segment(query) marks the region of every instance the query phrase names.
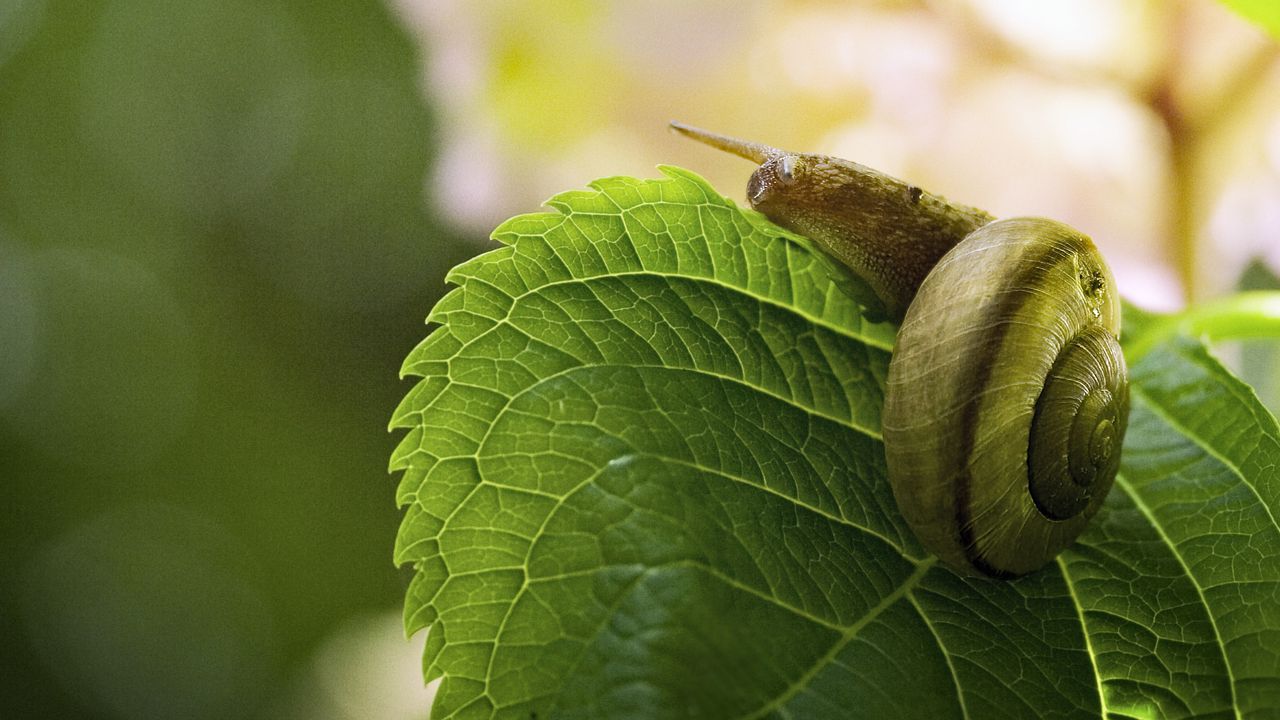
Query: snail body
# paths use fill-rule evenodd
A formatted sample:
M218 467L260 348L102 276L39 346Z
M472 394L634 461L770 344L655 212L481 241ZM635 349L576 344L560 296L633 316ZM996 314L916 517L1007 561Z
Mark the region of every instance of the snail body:
M808 237L852 271L858 282L855 295L872 319L888 318L901 323L886 382L882 426L889 479L900 511L924 547L959 572L1005 578L1023 575L1042 567L1073 542L1101 506L1116 476L1129 408L1127 369L1119 346L1120 306L1114 278L1089 238L1061 222L1040 218L996 219L979 209L954 204L902 181L848 161L817 155L795 154L675 124L681 133L760 163L748 186L748 201L775 223Z

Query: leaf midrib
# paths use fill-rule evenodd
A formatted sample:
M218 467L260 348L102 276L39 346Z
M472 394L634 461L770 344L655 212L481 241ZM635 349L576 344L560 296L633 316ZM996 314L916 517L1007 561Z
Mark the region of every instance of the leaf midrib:
M1124 490L1158 534L1182 568L1188 580L1196 590L1217 642L1216 646L1220 651L1227 676L1231 710L1237 719L1241 718L1240 710L1237 701L1236 684L1231 663L1217 621L1203 589L1176 545L1168 535L1152 510L1147 506L1138 493L1123 475L1118 474L1114 484Z
M932 556L918 564L915 570L893 591L887 595L865 615L845 630L843 634L822 657L815 661L811 667L772 702L743 716L744 720L763 717L780 708L800 691L848 645L863 628L900 600L916 587L937 562L937 558Z
M1055 559L1071 600L1076 611L1085 645L1085 651L1089 658L1094 676L1100 704L1100 715L1105 718L1108 712L1105 692L1103 686L1103 681L1085 616L1086 611L1077 594L1066 564L1061 554Z

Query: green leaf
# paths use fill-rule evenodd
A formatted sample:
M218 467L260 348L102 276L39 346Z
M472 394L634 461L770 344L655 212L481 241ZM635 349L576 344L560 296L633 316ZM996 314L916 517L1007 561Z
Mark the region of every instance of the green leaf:
M1222 3L1269 32L1274 37L1280 38L1280 4L1272 0L1221 0Z
M1187 338L1176 338L1146 355L1132 370L1132 412L1121 474L1102 514L1060 563L1077 595L1109 710L1122 716L1147 717L1230 714L1233 707L1242 717L1273 717L1280 705L1280 532L1276 520L1280 505L1280 435L1275 422L1248 387L1231 376L1201 345Z
M1142 357L1153 348L1170 341L1173 335L1179 334L1215 341L1258 338L1280 338L1280 291L1251 291L1220 298L1195 305L1179 313L1168 315L1147 314L1135 308L1127 307L1126 320L1136 319L1140 329L1126 339L1126 356L1132 361Z
M1082 541L1045 570L1013 582L961 578L935 562L907 530L888 487L878 427L893 327L867 324L842 288L840 270L807 242L734 205L690 172L666 166L663 180L607 179L551 199L552 212L515 217L494 232L504 246L457 268L449 279L458 286L432 312L433 332L407 359L403 372L422 378L397 410L391 425L409 429L391 463L404 474L398 498L407 508L395 556L416 569L404 611L409 632L429 627L424 675L442 676L434 717L589 718L627 717L929 718L1227 716L1264 717L1280 704L1280 490L1280 432L1251 392L1190 340L1155 346L1134 369L1133 413L1119 485Z

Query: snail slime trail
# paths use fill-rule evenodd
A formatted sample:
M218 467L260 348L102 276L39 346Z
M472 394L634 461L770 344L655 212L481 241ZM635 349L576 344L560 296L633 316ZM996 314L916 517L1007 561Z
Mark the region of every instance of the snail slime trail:
M887 318L901 323L886 382L882 427L889 479L899 508L922 544L952 568L967 574L1009 578L1036 571L1074 541L1101 506L1115 479L1129 412L1128 372L1119 346L1120 304L1113 276L1090 239L1064 223L1042 218L997 219L982 210L958 204L857 163L817 154L794 153L672 122L675 131L758 164L746 187L749 204L776 224L806 236L841 263L866 287L860 296L870 320Z

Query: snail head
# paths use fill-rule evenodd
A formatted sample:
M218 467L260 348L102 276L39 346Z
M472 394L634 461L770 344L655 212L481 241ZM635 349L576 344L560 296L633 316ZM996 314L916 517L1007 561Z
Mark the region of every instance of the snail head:
M837 186L840 180L829 168L824 167L824 156L793 153L759 143L729 137L673 121L671 127L687 137L755 162L759 165L748 181L746 195L752 207L770 217L785 221L789 210L820 201L817 196L822 185ZM815 175L815 171L821 172L826 178Z
M697 141L759 163L747 184L747 198L753 208L780 226L810 238L856 274L879 301L856 289L852 294L876 316L882 306L890 317L899 321L920 282L940 257L970 232L994 218L979 210L951 203L916 186L857 163L826 155L795 153L673 122L671 128Z

